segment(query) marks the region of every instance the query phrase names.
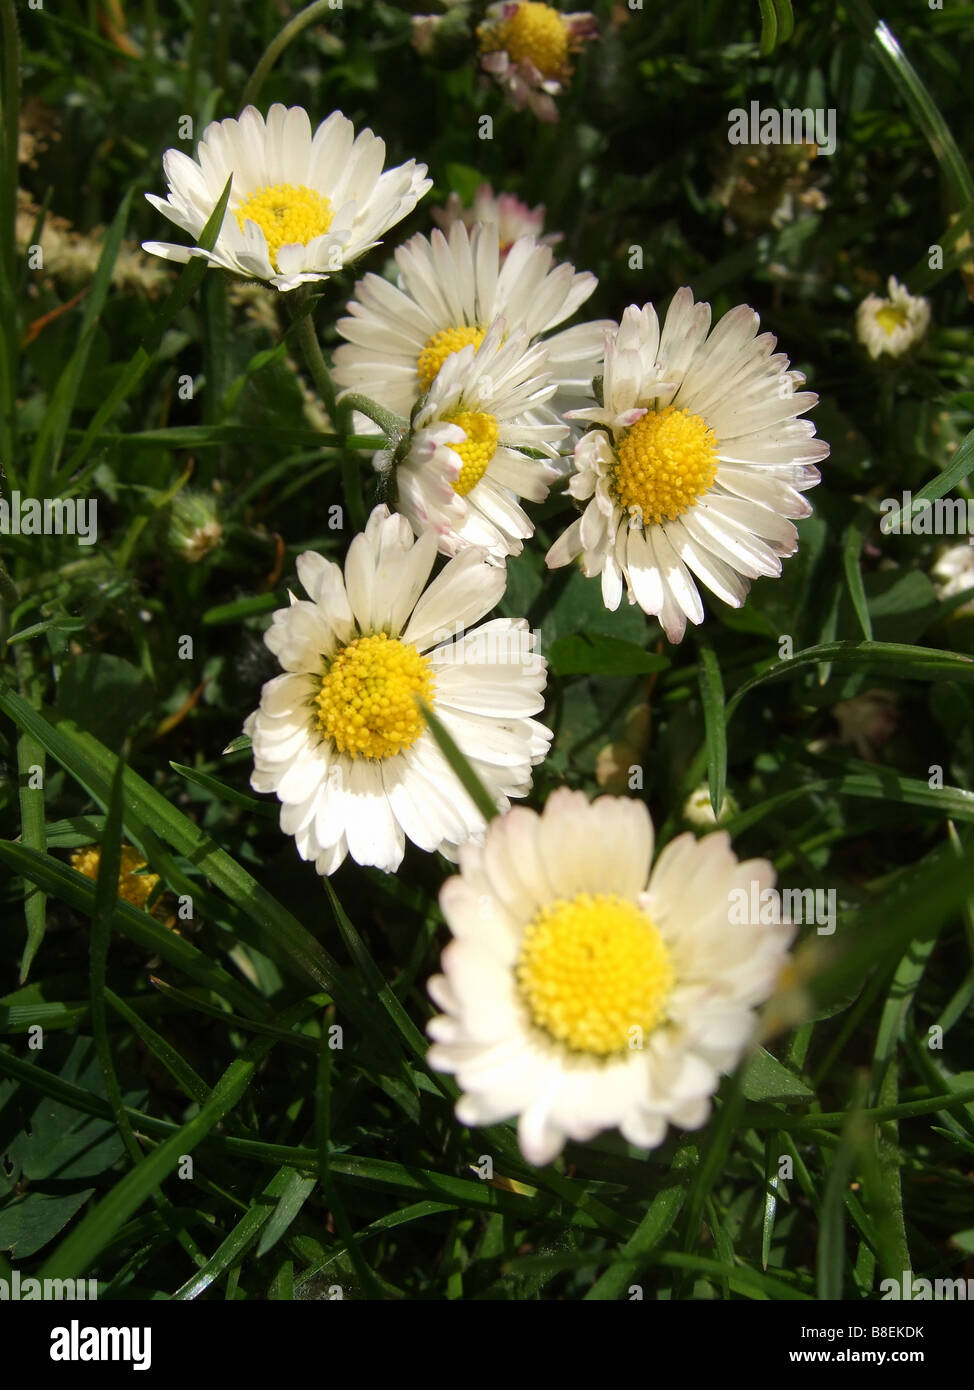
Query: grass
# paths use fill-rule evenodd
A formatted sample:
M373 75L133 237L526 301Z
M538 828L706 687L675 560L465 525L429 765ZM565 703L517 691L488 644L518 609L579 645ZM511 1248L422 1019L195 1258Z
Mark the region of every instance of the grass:
M543 126L477 88L469 52L421 60L404 6L138 6L64 4L34 12L2 0L4 149L0 212L0 433L5 495L97 499L99 539L4 534L0 544L0 1272L97 1278L101 1298L541 1300L695 1299L876 1300L882 1278L969 1276L974 1224L974 853L974 592L944 597L930 575L943 540L880 530L884 499L970 497L974 436L972 120L964 39L971 8L851 3L672 4L659 14L598 5L602 38L580 61L557 126ZM436 898L450 865L412 849L395 877L349 864L322 882L278 830L273 802L251 794L243 721L276 668L260 638L309 547L339 560L379 493L369 458L381 438L346 438L349 407L329 412L327 363L355 275L334 276L288 315L271 294L240 290L196 261L181 269L133 256L138 242L163 234L144 193L162 188L161 152L239 107L246 99L304 104L317 119L337 106L387 139L390 163L414 156L428 163L436 188L362 265L388 274L392 250L456 190L469 202L482 179L545 208L561 256L600 277L587 317L611 316L689 284L720 313L750 302L819 395L816 429L833 446L795 557L735 612L714 601L705 625L672 648L638 608L606 613L596 584L542 562L572 511L561 490L532 511L538 536L510 566L501 612L540 630L555 743L535 779L532 806L558 785L643 796L663 842L685 829L684 801L704 781L740 856L772 858L782 885L835 891L840 910L834 937L804 928L789 990L770 1004L761 1046L721 1088L709 1126L644 1153L609 1133L538 1171L523 1161L510 1124L469 1131L453 1118L454 1083L426 1067L427 982L447 936ZM837 110L838 149L799 171L732 163L726 113L750 101ZM931 300L932 330L910 358L873 364L854 339L854 308L892 273ZM221 545L189 564L172 537L174 515L201 493L221 517ZM139 906L118 895L114 868L124 843L135 846L157 879ZM106 869L95 883L71 866L71 851L96 843ZM616 764L641 768L638 787L607 783L610 744ZM883 734L851 726L880 702ZM786 192L798 211L790 221L771 215Z

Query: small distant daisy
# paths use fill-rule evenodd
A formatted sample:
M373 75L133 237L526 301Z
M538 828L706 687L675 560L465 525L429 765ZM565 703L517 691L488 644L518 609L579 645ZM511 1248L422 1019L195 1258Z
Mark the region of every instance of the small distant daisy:
M177 149L169 149L162 159L169 187L168 199L146 194L151 204L192 237L199 237L232 173L233 179L228 210L213 250L159 242L144 242L145 251L182 263L195 256L240 275L267 281L283 292L306 282L324 279L377 244L383 233L409 214L431 185L425 166L413 160L382 173L386 145L367 128L356 136L351 121L335 111L313 131L305 109L274 104L265 119L252 105L239 118L210 123L199 142L196 161Z
M714 815L709 784L705 781L693 791L684 803L682 813L684 821L696 830L708 831L716 826L729 820L738 813L739 809L737 802L730 793L725 792L719 815Z
M858 339L874 360L885 354L894 357L902 356L926 334L930 321L930 306L926 298L913 296L891 275L888 284L888 298L870 294L859 305L856 315L856 331Z
M504 569L488 563L483 552L471 548L451 561L427 588L437 549L432 531L415 541L408 520L380 505L350 545L344 569L310 551L297 558L298 575L310 599L291 598L291 608L276 612L265 640L285 671L264 686L260 706L244 725L253 742L255 791L276 793L282 804L280 826L322 876L333 873L347 856L392 873L402 861L406 837L422 849L454 857L458 846L483 833L484 820L438 749L415 700L418 695L433 708L500 808L529 790L533 768L547 753L552 733L531 717L543 708L547 664L535 651L525 620L498 618L468 632L501 599L507 582Z
M490 6L477 34L482 55L481 66L502 87L513 107L519 110L527 106L541 121L556 122L559 118L555 101L572 75L571 55L581 49L583 43L596 37L598 30L594 14L587 12L564 14L552 6L535 0L503 0Z
M438 372L450 355L471 344L479 347L494 319L504 317L509 333L522 328L531 341L543 337L553 380L566 398L592 400L591 380L600 372L604 339L612 321L586 323L552 334L592 295L597 277L565 263L552 268L553 252L530 235L518 238L501 266L497 225L480 224L470 234L461 223L454 223L447 236L435 229L430 238L415 235L395 252L400 287L370 273L357 283L348 317L338 320L338 330L347 341L334 354L334 380L345 389L363 392L388 409L408 418L417 399L429 391Z
M501 259L505 257L516 240L523 235L536 235L540 244L554 245L564 238L558 232L542 235L546 207L542 203L532 209L513 194L503 193L495 195L489 182L479 185L472 206L466 208L456 192L451 192L444 208L431 209L432 220L446 233L455 222L462 222L470 232L477 223L491 223L497 226Z
M835 704L831 711L839 727L838 741L841 745L854 746L859 756L868 761L877 761L882 747L894 733L899 721L898 696L893 691L875 688Z
M442 553L453 555L469 545L484 547L496 563L521 552L523 540L533 534L534 526L519 504L518 497L541 503L560 472L554 465L523 453L525 448L556 458L556 443L568 433L566 426L533 421L528 414L555 393L542 345L529 348L526 334L520 329L505 340L505 320L493 323L479 349L471 344L446 359L414 420L407 453L396 469L399 507L418 534L432 527ZM391 456L380 454L376 465L383 468Z
M567 1140L586 1141L615 1126L631 1144L653 1149L663 1141L668 1125L694 1130L706 1123L719 1076L734 1070L755 1034L755 1008L773 994L795 928L731 922L732 896L773 886L774 870L766 860L737 861L725 831L715 831L701 840L685 833L667 845L652 869L653 826L643 802L606 796L589 803L584 794L563 789L551 794L541 814L521 807L490 823L484 847L466 846L460 853L460 872L441 889L440 904L454 938L442 955L443 973L429 981L430 994L443 1013L429 1022L431 1066L456 1075L462 1092L456 1115L466 1125L488 1125L517 1115L519 1148L531 1164L551 1163Z
M577 443L569 492L588 506L548 552L547 565L558 568L580 557L586 576L601 575L603 600L609 609L617 609L625 586L629 600L657 618L671 643L682 640L687 620L701 624L705 613L694 576L732 607L742 606L753 578L781 575L781 558L797 550L797 531L790 519L808 516L812 508L801 494L820 480L815 464L828 455L828 445L814 437L813 423L796 418L818 402L815 393L794 391L804 379L775 348L776 340L769 332L758 336L759 316L746 305L735 308L708 334L712 310L684 287L675 294L661 332L653 306L629 307L606 348L602 406L573 413L595 425Z
M952 598L974 587L974 546L964 543L945 548L937 558L931 570L931 576L934 582L938 598L942 601ZM955 611L960 615L974 615L974 597Z

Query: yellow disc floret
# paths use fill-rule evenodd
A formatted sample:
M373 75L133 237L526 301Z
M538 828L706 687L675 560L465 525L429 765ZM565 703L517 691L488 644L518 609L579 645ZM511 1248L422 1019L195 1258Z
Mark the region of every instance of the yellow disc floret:
M440 330L431 336L427 341L417 360L417 372L421 390L427 393L447 357L471 344L478 349L483 340L486 330L473 325L464 324Z
M315 699L318 729L342 752L354 758L384 759L399 753L411 746L426 727L414 697L432 700L433 680L430 664L413 646L382 632L358 638L343 648L332 658Z
M241 231L248 220L256 223L265 234L271 264L277 269L277 255L282 246L294 244L305 244L328 231L333 219L333 208L328 198L303 185L277 184L260 187L233 211Z
M662 1021L674 978L669 953L655 924L636 904L615 895L581 893L570 899L559 899L543 908L525 930L516 969L518 988L535 1026L575 1051L605 1056L642 1045L642 1038Z
M908 316L905 310L892 304L887 304L876 312L875 318L878 325L889 335L899 328L906 326L908 322Z
M717 472L717 441L714 433L701 418L684 409L668 406L661 411L650 410L626 431L616 444L615 489L619 503L630 516L646 526L666 520L674 520L689 508L712 484Z
M499 430L496 418L489 413L460 410L444 417L447 422L456 424L466 432L467 439L461 443L449 445L451 449L460 456L463 465L459 476L452 486L457 495L466 496L484 475L497 448Z
M532 0L519 4L512 17L493 26L486 26L480 36L482 47L489 51L504 49L515 62L530 61L546 79L566 76L570 43L569 28L561 14L551 6Z

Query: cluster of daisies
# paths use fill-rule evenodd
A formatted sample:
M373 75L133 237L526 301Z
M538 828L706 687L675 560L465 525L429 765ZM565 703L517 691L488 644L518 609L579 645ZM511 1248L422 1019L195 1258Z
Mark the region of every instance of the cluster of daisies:
M804 415L816 400L749 307L735 308L712 327L710 306L680 289L662 323L651 304L626 309L620 320L567 324L595 291L595 277L557 260L535 213L482 192L479 221L448 207L441 229L413 237L396 251L397 283L369 273L355 286L332 365L333 380L359 414L387 422L388 444L374 459L399 507L376 506L340 564L308 551L296 562L303 593L274 615L265 640L281 665L246 724L254 754L253 788L279 797L281 828L323 876L347 859L393 873L404 859L405 841L459 863L440 898L453 937L430 991L442 1013L430 1023L432 1066L457 1073L463 1092L457 1115L471 1125L518 1116L521 1150L534 1163L550 1162L564 1145L616 1125L631 1143L652 1148L671 1125L702 1126L720 1075L735 1067L755 1033L755 1008L775 990L793 928L728 925L730 893L774 881L768 862L737 862L725 831L673 840L653 864L653 825L642 801L557 790L539 813L510 803L526 796L553 737L542 721L547 668L525 619L489 617L506 591L506 564L535 534L529 508L563 484L579 513L546 554L549 567L577 564L614 610L626 594L676 642L705 616L700 586L732 606L743 604L751 579L779 574L827 450ZM149 200L197 244L147 243L147 249L178 262L202 255L212 266L292 292L344 268L412 210L431 183L414 160L386 171L384 142L335 113L313 131L306 111L278 105L208 126L194 159L173 149L164 156L169 198ZM500 815L488 822L440 749L443 729L465 757ZM229 182L228 210L210 250L197 243Z

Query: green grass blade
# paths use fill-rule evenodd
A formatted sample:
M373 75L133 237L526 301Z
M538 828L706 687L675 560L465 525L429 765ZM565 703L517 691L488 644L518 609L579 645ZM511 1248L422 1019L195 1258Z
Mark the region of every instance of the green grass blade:
M267 937L284 952L295 968L338 999L354 1015L363 1016L364 1004L356 989L312 935L238 864L163 796L128 768L125 772L125 827L140 842L149 827L179 853L190 859L229 900L241 908ZM0 690L0 708L20 727L31 731L48 751L104 808L117 759L104 745L56 713L49 720L13 692Z
M498 814L496 805L471 765L441 722L422 698L417 697L417 702L435 740L452 770L485 819L489 821Z
M974 181L947 123L919 75L904 53L898 41L885 22L879 19L866 0L849 0L849 10L861 33L870 43L927 140L941 170L955 208L959 210L974 200Z
M712 647L702 640L699 644L699 664L698 671L702 704L704 713L709 787L711 803L715 816L719 816L723 805L726 782L727 758L727 744L723 682L717 657Z
M873 638L872 624L862 578L860 560L863 542L862 534L855 525L850 525L846 531L843 546L843 563L850 598L865 639L870 642Z

